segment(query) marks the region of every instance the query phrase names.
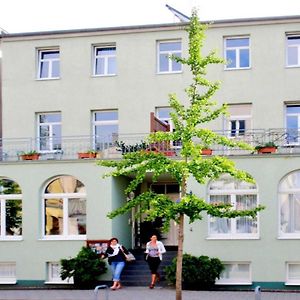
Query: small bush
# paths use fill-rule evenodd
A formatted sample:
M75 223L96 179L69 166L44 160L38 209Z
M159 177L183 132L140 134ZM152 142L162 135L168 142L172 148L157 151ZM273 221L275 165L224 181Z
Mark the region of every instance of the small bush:
M82 247L76 257L68 259L61 259L61 271L60 275L63 280L73 277L75 286L81 288L92 288L97 285L98 277L103 274L107 271L106 263L101 259L98 256L90 247Z
M206 289L210 289L215 284L215 280L220 278L220 273L224 270L224 266L221 261L217 258L210 258L207 256L203 256L197 257L187 254L183 254L182 278L183 288L186 289L202 290ZM176 266L177 258L174 258L171 265L170 265L165 268L167 280L172 284L175 284L176 280Z

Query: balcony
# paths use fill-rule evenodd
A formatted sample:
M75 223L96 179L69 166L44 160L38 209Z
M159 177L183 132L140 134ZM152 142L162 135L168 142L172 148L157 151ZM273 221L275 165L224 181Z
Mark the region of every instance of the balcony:
M144 144L148 133L143 134L121 134L110 136L74 136L62 137L59 139L49 138L45 139L25 138L9 138L0 140L0 158L2 162L21 160L21 153L35 150L40 153L40 160L78 160L78 153L93 149L97 152L97 158L108 159L120 159L123 153L143 149L148 149L162 152L169 156L177 157L180 150L180 142L167 143L159 143L158 148L154 145L149 146ZM218 131L217 133L230 138L236 141L243 141L255 146L271 141L275 142L278 147L276 154L300 154L300 130L282 129L268 129L248 130L238 134L234 132L224 131ZM230 148L218 145L211 146L215 155L256 155L256 152L234 148Z

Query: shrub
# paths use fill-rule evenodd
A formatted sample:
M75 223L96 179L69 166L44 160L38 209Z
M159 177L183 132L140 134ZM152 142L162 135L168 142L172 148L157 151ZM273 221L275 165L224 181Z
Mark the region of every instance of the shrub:
M97 285L98 277L103 274L107 271L106 263L101 259L98 256L90 247L82 247L76 257L68 259L61 259L61 271L60 275L63 280L69 278L73 277L75 286L81 288L92 288Z
M224 266L221 261L217 258L210 258L207 256L202 256L198 257L187 254L183 254L182 278L183 288L188 289L192 289L199 290L210 289L215 284L215 280L220 278L220 273L224 270ZM171 264L165 268L167 280L172 284L175 284L176 280L176 266L177 258L174 258Z

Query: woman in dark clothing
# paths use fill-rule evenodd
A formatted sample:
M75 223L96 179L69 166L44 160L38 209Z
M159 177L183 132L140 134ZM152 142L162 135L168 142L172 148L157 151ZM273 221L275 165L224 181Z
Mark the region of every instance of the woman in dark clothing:
M126 261L126 255L128 254L128 250L123 246L118 243L118 239L117 238L113 238L109 241L109 245L106 251L104 256L109 258L108 259L108 263L110 264L113 278L113 284L111 287L112 290L116 290L121 288L120 277Z

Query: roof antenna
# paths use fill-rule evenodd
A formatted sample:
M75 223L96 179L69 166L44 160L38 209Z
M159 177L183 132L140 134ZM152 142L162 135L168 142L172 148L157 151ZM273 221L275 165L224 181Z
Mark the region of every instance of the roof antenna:
M184 14L175 9L167 4L166 5L166 6L174 15L175 16L181 21L179 22L189 22L190 20L190 18Z

